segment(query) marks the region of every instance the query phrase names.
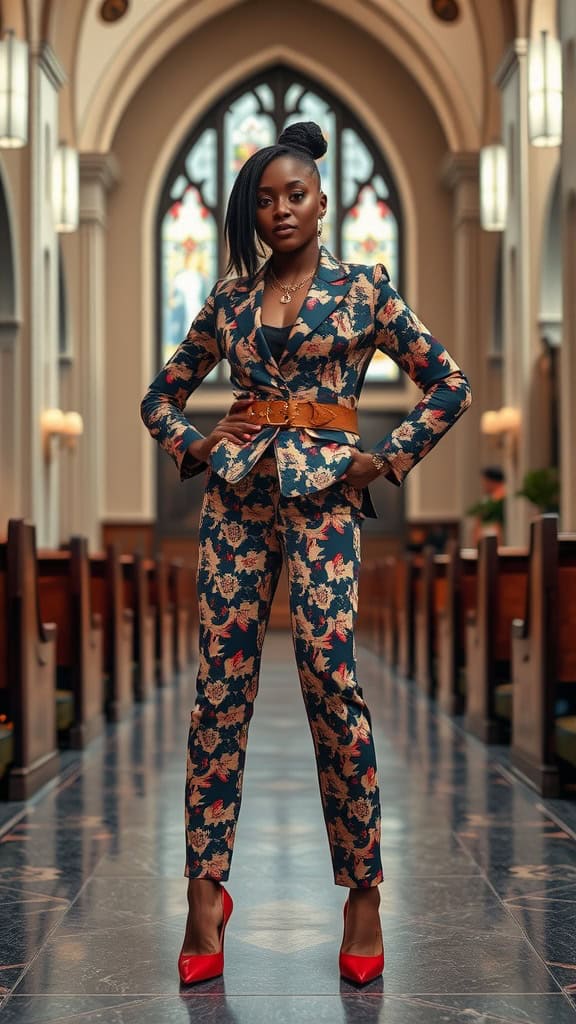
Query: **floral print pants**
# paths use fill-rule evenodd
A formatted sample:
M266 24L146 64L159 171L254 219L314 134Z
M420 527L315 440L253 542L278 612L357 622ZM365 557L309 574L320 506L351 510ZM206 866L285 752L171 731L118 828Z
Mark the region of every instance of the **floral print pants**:
M292 632L298 671L315 749L321 795L336 884L351 887L370 887L381 882L379 794L370 715L355 676L354 624L357 610L362 492L342 480L315 494L287 498L280 494L275 459L266 453L245 478L233 485L210 471L201 513L198 575L199 621L199 664L196 702L191 715L185 793L187 859L185 876L223 880L228 877L240 804L248 731L258 687L261 651L283 558L288 568Z

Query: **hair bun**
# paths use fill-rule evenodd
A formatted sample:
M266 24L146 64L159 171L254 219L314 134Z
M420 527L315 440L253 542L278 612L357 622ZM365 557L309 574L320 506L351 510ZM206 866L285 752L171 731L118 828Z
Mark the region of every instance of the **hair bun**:
M298 122L285 128L278 139L278 144L286 146L290 148L295 148L304 150L308 153L316 160L320 158L326 153L328 146L320 128L315 122Z

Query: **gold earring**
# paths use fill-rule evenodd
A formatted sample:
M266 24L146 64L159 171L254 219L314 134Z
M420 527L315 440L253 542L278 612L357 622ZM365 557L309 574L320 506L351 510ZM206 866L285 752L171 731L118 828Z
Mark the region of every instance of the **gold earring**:
M324 218L320 217L318 223L318 227L317 232L319 238L322 235L323 225L323 219Z

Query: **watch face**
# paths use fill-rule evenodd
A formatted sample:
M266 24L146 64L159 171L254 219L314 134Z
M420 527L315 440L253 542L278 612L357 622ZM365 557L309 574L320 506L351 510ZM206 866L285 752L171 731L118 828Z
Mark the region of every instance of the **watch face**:
M103 0L100 9L100 15L103 20L110 23L117 21L125 15L129 6L129 0Z
M458 0L431 0L431 8L434 14L441 20L448 22L454 22L460 17L460 8Z

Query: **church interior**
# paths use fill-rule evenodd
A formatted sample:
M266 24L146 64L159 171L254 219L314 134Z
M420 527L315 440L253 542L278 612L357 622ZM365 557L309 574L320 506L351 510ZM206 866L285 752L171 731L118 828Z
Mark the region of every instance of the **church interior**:
M576 0L0 0L0 1015L7 1024L133 1024L333 1022L339 1024L576 1024L576 450L572 409L576 385ZM227 199L242 163L300 120L319 123L330 144L318 167L328 202L321 243L344 263L384 264L396 289L465 371L474 397L466 415L396 488L382 475L369 486L377 517L364 520L356 638L359 677L371 708L382 800L380 916L386 954L384 975L360 989L339 976L336 961L344 892L333 884L310 739L290 634L289 586L284 571L272 605L246 765L244 795L230 885L237 907L227 932L225 974L195 986L181 985L175 965L186 919L183 804L186 743L198 667L198 529L204 477L183 480L141 422L140 403L149 383L174 353L227 265L224 228ZM358 411L364 451L393 429L421 397L417 387L390 357L377 350L367 370ZM223 359L188 400L186 417L205 436L234 398Z

